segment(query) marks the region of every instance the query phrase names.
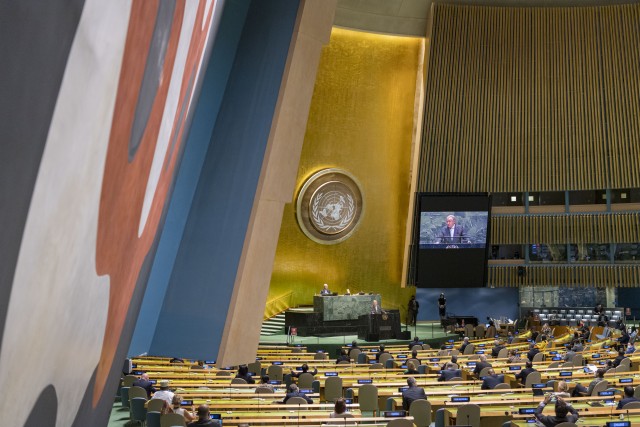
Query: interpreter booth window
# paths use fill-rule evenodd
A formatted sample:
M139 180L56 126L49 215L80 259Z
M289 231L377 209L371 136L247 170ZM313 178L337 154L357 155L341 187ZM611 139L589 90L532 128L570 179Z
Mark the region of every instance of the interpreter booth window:
M613 190L610 190L611 203L619 204L624 203L631 203L630 190L628 189L617 189Z
M614 248L614 260L617 262L636 262L640 261L640 253L639 255L640 244L636 243L619 243L617 244L611 244Z
M596 193L596 204L606 204L607 202L607 197L606 190L597 190Z
M591 190L585 191L569 191L569 205L591 205L596 204L596 199L598 195L597 191Z
M530 262L567 262L567 250L566 245L556 244L533 244L529 246L529 256Z
M528 197L530 206L560 206L565 205L565 192L557 191L559 192L531 192Z
M491 202L492 206L496 207L513 206L523 206L524 204L523 193L492 193L491 198Z
M490 259L495 260L517 260L524 259L524 247L521 245L491 245Z
M583 262L587 263L598 262L610 262L610 251L611 249L609 244L585 243L581 243L579 244L571 244L570 246L569 261L578 263Z

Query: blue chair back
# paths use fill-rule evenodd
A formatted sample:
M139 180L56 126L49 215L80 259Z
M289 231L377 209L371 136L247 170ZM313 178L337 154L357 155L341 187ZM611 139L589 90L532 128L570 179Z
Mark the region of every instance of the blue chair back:
M147 414L147 410L145 407L146 399L141 397L135 397L131 399L131 417L132 421L138 421L142 423L146 422Z
M122 407L127 408L129 408L129 391L130 387L122 387L121 390L121 399Z
M147 412L147 417L146 419L147 423L147 427L161 427L160 419L161 415L161 413L156 411L149 411L151 412Z

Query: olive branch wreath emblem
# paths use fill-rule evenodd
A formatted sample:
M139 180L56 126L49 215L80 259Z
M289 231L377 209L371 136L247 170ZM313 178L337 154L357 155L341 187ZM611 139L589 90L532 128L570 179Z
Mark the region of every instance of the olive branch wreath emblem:
M355 204L352 196L348 193L346 196L348 204L347 209L347 213L337 225L327 225L320 214L319 204L324 193L318 193L312 205L312 217L316 225L322 230L327 232L334 231L342 231L351 221L355 213Z

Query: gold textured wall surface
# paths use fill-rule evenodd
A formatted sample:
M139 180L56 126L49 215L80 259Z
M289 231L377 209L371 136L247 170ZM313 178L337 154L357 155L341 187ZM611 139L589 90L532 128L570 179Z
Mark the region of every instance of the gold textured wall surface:
M353 175L360 182L366 207L360 225L350 238L336 245L325 245L314 242L303 234L296 221L295 201L285 207L271 281L269 301L288 300L292 306L312 304L312 296L321 290L323 283L328 283L332 291L343 293L348 288L352 292L362 291L381 293L384 308L404 308L413 289L400 287L409 198L412 139L414 133L416 86L424 53L424 39L374 34L333 28L330 44L324 48L317 76L299 168L296 195L308 177L320 170L327 168L341 168Z
M423 191L483 191L492 192L547 191L640 187L640 12L640 4L597 7L557 7L540 8L484 7L435 4L425 91L425 125L419 184Z

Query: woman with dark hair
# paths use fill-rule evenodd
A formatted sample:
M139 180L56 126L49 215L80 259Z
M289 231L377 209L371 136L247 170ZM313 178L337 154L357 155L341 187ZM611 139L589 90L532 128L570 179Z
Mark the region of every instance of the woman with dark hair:
M335 403L334 410L334 412L330 414L330 418L338 418L345 417L347 407L346 405L346 401L342 398L338 398Z

